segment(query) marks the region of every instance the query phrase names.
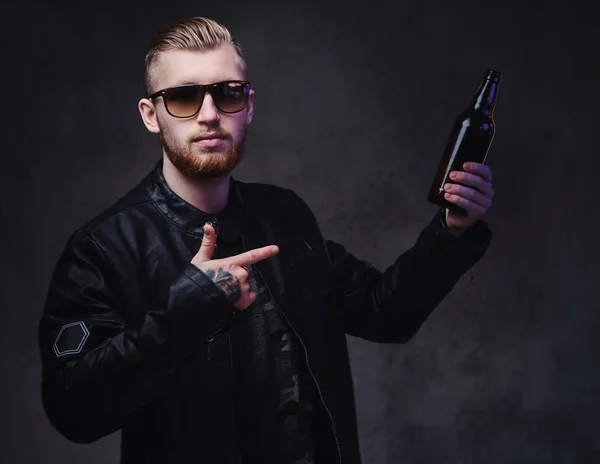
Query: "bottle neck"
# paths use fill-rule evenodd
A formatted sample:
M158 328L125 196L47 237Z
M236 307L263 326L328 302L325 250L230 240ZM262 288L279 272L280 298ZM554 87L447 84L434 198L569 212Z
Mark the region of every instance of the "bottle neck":
M487 78L481 85L473 99L472 108L475 111L481 112L484 114L492 115L495 106L499 83L499 82L494 79Z

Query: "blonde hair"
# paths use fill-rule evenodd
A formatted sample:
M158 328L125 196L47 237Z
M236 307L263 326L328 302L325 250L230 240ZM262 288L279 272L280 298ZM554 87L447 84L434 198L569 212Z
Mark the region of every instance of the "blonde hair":
M156 64L162 51L173 50L206 51L213 50L223 45L232 45L239 59L240 65L245 75L247 66L243 56L241 44L233 39L228 29L216 21L202 17L194 17L189 19L177 22L159 32L148 48L145 55L144 78L144 89L147 96L154 91L152 69Z

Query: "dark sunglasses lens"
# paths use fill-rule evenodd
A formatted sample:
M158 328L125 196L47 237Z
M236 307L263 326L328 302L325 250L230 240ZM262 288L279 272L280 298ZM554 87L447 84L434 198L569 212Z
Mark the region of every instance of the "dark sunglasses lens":
M216 105L222 112L229 113L239 112L245 108L248 102L249 87L247 84L234 82L226 82L217 86L213 89L212 96Z
M164 96L168 111L174 116L179 117L189 117L195 114L200 107L202 101L201 99L203 94L197 86L183 86L167 90Z

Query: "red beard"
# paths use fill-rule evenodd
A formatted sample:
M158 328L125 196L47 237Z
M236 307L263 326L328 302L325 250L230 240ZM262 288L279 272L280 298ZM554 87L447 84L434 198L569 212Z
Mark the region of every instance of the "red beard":
M178 144L168 133L160 132L160 137L165 153L173 165L184 175L191 180L202 180L223 177L231 173L244 157L245 151L245 131L237 145L233 143L231 134L221 128L217 129L210 130L192 134L187 138L185 145ZM227 138L220 147L200 147L191 140L206 132L216 133Z

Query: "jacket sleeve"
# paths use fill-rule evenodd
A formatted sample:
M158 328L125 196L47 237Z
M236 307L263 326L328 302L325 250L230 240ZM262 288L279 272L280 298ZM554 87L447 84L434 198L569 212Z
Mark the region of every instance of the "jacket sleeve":
M414 245L403 253L383 273L370 264L354 256L342 245L331 240L326 240L327 249L331 260L333 279L343 313L346 333L377 342L394 342L405 343L411 339L431 313L449 293L462 276L482 258L491 242L492 234L486 223L481 220L474 225L458 238L451 233L445 224L444 210L440 210L420 234Z
M55 268L38 330L38 340L42 366L42 402L50 422L65 438L78 443L89 443L120 429L133 413L158 397L177 365L200 348L206 340L224 325L233 313L234 308L214 283L201 271L190 263L170 286L164 307L147 311L141 323L128 324L123 316L126 312L119 298L119 290L115 282L115 274L98 243L87 233L79 232L71 237Z

